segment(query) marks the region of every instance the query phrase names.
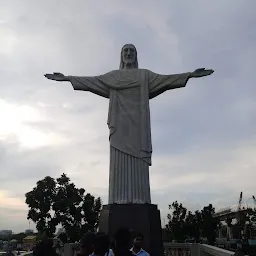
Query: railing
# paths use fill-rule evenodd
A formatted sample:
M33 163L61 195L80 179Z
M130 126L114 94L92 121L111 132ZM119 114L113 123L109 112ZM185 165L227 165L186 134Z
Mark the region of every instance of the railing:
M199 251L200 255L205 256L211 255L214 256L231 256L235 254L235 252L229 251L221 248L215 247L217 246L212 246L203 244L199 244Z
M217 247L204 244L179 243L164 243L164 252L165 256L233 256L234 252L222 249ZM78 245L73 243L74 244L65 244L64 249L64 256L76 256L77 254Z
M217 247L204 244L200 244L180 243L164 243L164 248L165 256L233 256L234 252L222 249Z
M186 243L164 243L164 250L165 256L195 256L191 254L191 248L192 244Z

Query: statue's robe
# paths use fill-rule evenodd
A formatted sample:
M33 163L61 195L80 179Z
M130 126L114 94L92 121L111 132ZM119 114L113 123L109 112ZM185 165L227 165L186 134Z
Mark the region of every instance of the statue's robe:
M109 203L150 203L149 168L151 164L152 145L151 140L150 112L149 105L149 99L153 98L167 90L178 88L186 86L190 73L186 73L171 75L160 75L144 69L123 69L112 71L103 75L90 77L84 77L70 76L69 79L75 90L89 91L96 94L109 99L108 125L110 132L109 138L110 142L110 165L109 188Z

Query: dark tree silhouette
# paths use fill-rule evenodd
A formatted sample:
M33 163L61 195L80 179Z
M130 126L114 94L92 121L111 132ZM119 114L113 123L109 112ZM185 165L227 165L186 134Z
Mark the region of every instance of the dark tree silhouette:
M59 178L55 179L48 176L37 182L37 186L31 191L26 194L26 202L29 208L29 210L27 218L36 223L37 230L40 232L46 232L48 236L52 236L55 233L57 225L61 224L65 229L70 241L77 241L85 232L94 230L97 228L99 220L99 213L102 205L100 198L96 198L89 193L85 194L85 190L82 188L78 189L64 173Z
M167 225L166 226L167 231L169 231L174 240L178 241L182 241L185 240L187 235L186 230L186 223L187 209L181 204L176 201L169 205L169 209L172 210L172 213L167 215L167 217L169 221Z
M214 218L213 216L215 212L215 208L211 205L213 204L209 204L209 205L204 207L201 212L202 219L202 223L201 227L202 231L202 235L207 238L208 242L210 245L214 245L216 240L216 236L218 228L219 222L220 222L218 218Z
M178 242L182 242L186 239L194 239L196 243L200 241L200 236L205 236L210 244L214 244L219 223L220 223L219 219L213 217L215 210L210 203L209 206L205 206L201 211L196 211L193 213L185 208L182 204L175 201L168 207L172 212L166 216L169 221L164 230L164 233L167 234L169 238Z

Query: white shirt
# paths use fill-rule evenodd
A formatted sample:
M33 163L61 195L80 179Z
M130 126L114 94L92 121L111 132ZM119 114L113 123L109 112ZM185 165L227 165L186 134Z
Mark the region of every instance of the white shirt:
M108 250L110 251L103 256L114 256L113 250L111 249ZM89 256L95 256L95 254L93 253Z
M133 255L138 256L138 255L141 256L150 256L148 252L147 252L141 248L139 252L136 253L136 251L135 253L132 247L130 250L133 254Z
M112 249L109 249L109 252L104 255L106 256L114 256L114 253Z

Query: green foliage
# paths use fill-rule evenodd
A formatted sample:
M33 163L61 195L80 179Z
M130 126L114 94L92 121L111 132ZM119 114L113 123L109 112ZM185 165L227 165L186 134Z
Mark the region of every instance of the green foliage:
M173 238L178 241L182 241L186 239L186 223L187 209L181 204L176 201L169 205L169 209L172 210L172 214L168 214L167 217L169 221L166 227L168 231L172 234Z
M200 230L202 221L202 217L201 212L197 211L194 212L196 213L191 213L193 212L189 211L186 217L185 224L186 222L185 228L186 226L185 231L188 237L190 237L194 238L196 242L199 242L200 238Z
M66 234L67 233L61 233L58 235L58 239L60 239L60 241L64 244L68 242L68 238Z
M201 219L202 217L201 225L202 235L207 238L208 242L210 245L214 245L216 239L216 235L218 227L219 222L220 222L218 218L213 218L213 214L215 213L215 208L213 208L212 204L207 205L209 206L205 206L201 212Z
M51 235L55 233L56 227L59 223L56 223L57 219L51 215L51 208L55 201L56 189L56 182L52 177L47 176L43 180L39 180L36 187L31 191L26 194L26 203L29 208L27 219L31 219L32 221L36 223L36 227L39 232L47 231Z
M182 204L175 201L168 207L172 212L166 216L169 221L166 226L165 233L167 233L169 237L178 242L182 242L186 239L194 238L196 242L199 242L201 236L205 236L210 244L214 244L216 236L217 229L220 224L219 218L213 218L214 211L215 211L211 204L205 207L200 211L196 211L193 213L185 208Z
M82 188L78 189L64 173L59 178L55 179L48 176L37 182L37 186L31 191L26 194L26 202L29 208L29 210L27 218L36 223L37 230L41 233L46 232L46 236L52 236L56 230L56 226L60 224L66 231L70 241L77 241L85 232L94 230L97 228L99 220L99 213L102 205L100 198L96 198L89 193L85 194L85 190Z
M247 213L245 217L244 222L247 223L246 228L246 232L244 232L248 235L247 236L249 236L256 233L256 208L249 208L247 211ZM250 237L246 237L248 238Z
M256 209L254 208L249 208L247 211L247 213L245 217L245 222L248 222L249 224L250 225L256 227Z

